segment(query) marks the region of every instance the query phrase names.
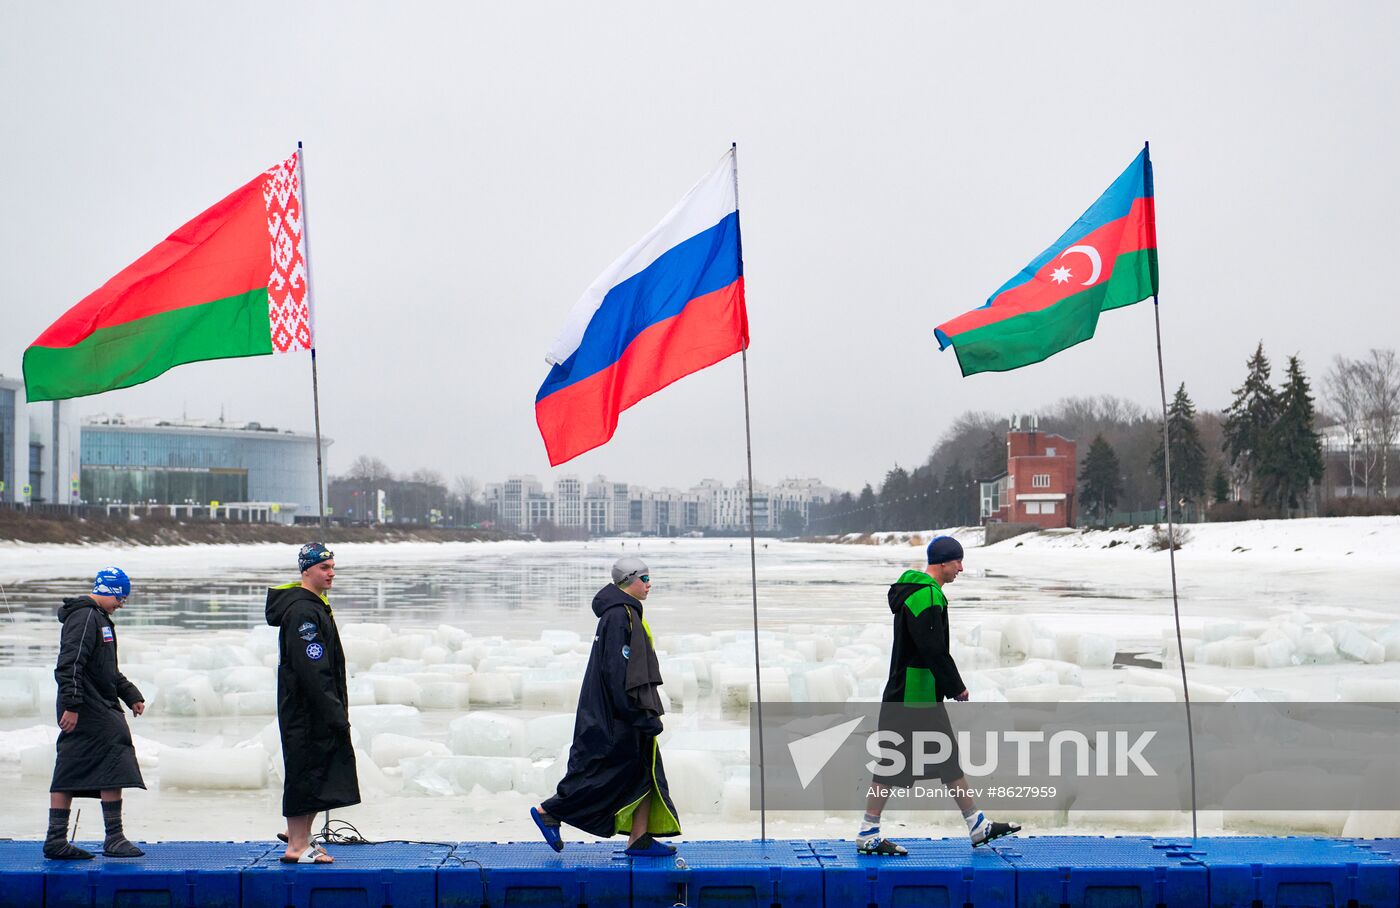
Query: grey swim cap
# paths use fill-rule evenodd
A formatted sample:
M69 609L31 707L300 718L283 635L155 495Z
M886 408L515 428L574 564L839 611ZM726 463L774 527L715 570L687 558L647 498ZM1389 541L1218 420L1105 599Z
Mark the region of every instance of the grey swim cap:
M630 583L640 575L646 574L650 571L647 566L640 558L633 556L624 556L616 561L612 567L612 581L619 586L624 586Z

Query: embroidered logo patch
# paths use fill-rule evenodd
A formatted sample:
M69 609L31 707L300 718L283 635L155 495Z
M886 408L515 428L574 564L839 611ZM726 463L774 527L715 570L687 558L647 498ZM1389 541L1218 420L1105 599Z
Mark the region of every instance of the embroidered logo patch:
M622 648L622 654L624 659L630 660L630 646L625 644L624 644Z
M308 621L301 624L297 630L298 635L305 641L314 641L317 635L317 626L313 623Z
M104 643L110 643L114 641L114 637L113 628L104 625L101 630L102 639Z
M306 648L306 654L312 661L318 661L322 659L324 655L324 649L321 644L315 643L310 643Z

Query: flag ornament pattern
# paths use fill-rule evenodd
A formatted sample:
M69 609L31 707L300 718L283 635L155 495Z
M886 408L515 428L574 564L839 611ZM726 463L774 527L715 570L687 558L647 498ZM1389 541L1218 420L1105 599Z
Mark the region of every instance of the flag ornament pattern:
M281 353L305 351L314 347L313 330L308 293L308 276L305 259L304 227L299 152L265 172L262 188L271 247L271 272L268 284L268 301L270 337L274 352Z
M68 310L33 342L24 354L23 365L28 401L68 399L141 384L178 365L197 361L309 350L314 344L306 259L299 153L273 166L193 219Z
M586 289L545 357L552 367L536 397L536 418L552 466L558 465L607 442L615 432L620 412L690 373L706 368L747 347L748 336L738 210L735 188L735 159L732 149L655 227L614 262Z
M1054 243L993 294L984 305L940 325L935 332L941 350L953 345L963 376L988 371L1007 371L1037 362L1094 336L1099 313L1136 303L1158 292L1158 275L1152 171L1146 147L1106 192Z

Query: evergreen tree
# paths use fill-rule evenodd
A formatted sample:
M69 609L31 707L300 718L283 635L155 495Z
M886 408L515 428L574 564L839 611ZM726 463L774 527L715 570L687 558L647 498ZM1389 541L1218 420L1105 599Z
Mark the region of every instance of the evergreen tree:
M1078 479L1080 486L1078 496L1079 503L1099 521L1106 520L1108 513L1116 506L1121 489L1120 464L1116 454L1101 434L1095 437L1084 459Z
M1206 491L1206 455L1196 423L1196 412L1182 382L1168 409L1168 434L1170 442L1170 460L1173 497L1191 502L1203 498ZM1165 470L1163 444L1159 441L1154 452L1151 467L1153 475L1157 477L1161 494L1165 494Z
M1008 452L1006 435L988 432L978 448L973 469L979 480L991 480L1006 472L1008 467Z
M1229 500L1230 492L1228 480L1223 467L1218 467L1214 475L1213 488L1213 499L1215 503L1223 503Z
M852 515L855 531L868 533L872 531L879 516L877 512L878 501L871 486L868 482L862 489L855 502L856 512Z
M887 472L879 494L880 506L880 529L891 530L903 530L914 529L908 523L910 481L908 472L897 465Z
M1288 359L1287 375L1278 404L1279 415L1273 430L1267 454L1259 468L1259 481L1264 499L1275 504L1281 509L1298 510L1306 505L1312 485L1323 477L1323 462L1320 437L1313 427L1315 418L1314 404L1309 385L1296 355Z
M1271 368L1260 343L1255 352L1247 362L1248 373L1244 384L1234 391L1235 397L1226 412L1223 448L1235 477L1251 502L1257 500L1255 481L1260 465L1267 460L1271 434L1278 416L1279 404L1277 393L1270 383Z
M969 519L968 498L968 490L969 482L959 461L955 460L945 469L938 491L940 522L940 526L964 526L977 524L975 519ZM972 495L975 501L975 490ZM971 516L975 518L975 510Z

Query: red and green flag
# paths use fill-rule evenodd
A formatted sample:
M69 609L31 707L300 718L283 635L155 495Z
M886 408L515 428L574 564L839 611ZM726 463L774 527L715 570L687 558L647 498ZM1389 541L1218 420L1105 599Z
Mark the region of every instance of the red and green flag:
M990 371L1007 371L1041 361L1094 335L1100 312L1136 303L1158 293L1158 274L1152 170L1147 147L1097 201L1053 244L999 289L983 305L940 325L935 332L941 348L954 347L963 376Z
M190 221L70 309L43 332L23 354L23 371L30 402L78 397L141 384L178 365L198 361L310 350L313 346L313 320L308 289L299 152L250 181Z

